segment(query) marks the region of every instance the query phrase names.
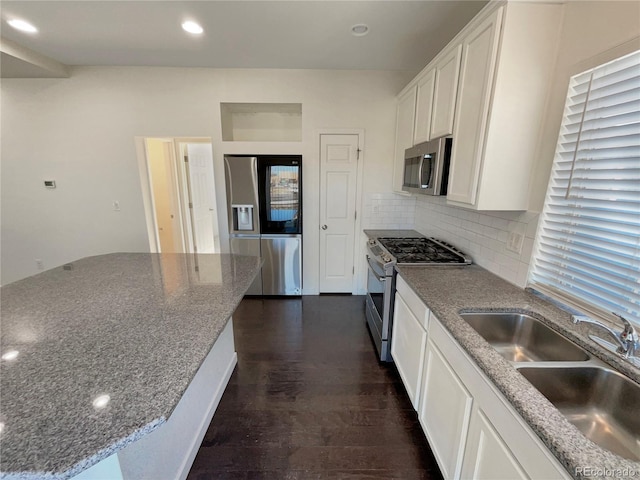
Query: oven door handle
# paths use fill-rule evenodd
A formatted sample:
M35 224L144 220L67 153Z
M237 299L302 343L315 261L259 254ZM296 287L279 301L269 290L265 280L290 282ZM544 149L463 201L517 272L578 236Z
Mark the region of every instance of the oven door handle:
M369 265L369 267L376 276L379 281L384 282L386 281L386 276L384 275L380 276L370 256L366 254L367 261Z

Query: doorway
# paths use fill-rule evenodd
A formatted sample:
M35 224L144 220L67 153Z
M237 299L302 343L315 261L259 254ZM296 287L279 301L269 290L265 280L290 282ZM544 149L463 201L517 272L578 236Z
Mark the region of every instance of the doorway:
M210 139L192 138L157 138L149 137L140 139L139 154L142 158L141 177L151 252L163 253L219 253L220 249L213 163L213 154Z
M319 289L320 293L354 293L355 263L355 246L357 218L356 208L357 202L357 189L360 171L359 164L361 134L320 134L320 274Z

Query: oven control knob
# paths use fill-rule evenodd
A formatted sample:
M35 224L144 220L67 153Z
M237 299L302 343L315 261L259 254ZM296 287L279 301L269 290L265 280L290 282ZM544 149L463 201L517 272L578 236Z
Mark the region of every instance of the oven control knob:
M382 254L382 260L387 263L390 262L391 262L391 257L388 255L384 254L383 256Z
M369 239L368 242L369 245L374 245L376 244L376 240L374 239Z

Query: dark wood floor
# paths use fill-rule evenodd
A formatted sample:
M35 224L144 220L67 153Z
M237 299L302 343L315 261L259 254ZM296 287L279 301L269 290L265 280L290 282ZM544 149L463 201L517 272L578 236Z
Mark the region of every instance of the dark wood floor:
M222 479L438 479L442 478L395 368L378 362L364 320L364 297L348 296L307 296L300 299L244 299L233 317L238 363L189 474L189 480Z

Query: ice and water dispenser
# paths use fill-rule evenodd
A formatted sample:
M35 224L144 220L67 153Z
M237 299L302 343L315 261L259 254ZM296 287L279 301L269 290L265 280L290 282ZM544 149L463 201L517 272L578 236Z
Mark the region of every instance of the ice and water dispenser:
M254 229L253 214L253 205L232 205L233 217L233 224L234 230L239 231L251 231Z

